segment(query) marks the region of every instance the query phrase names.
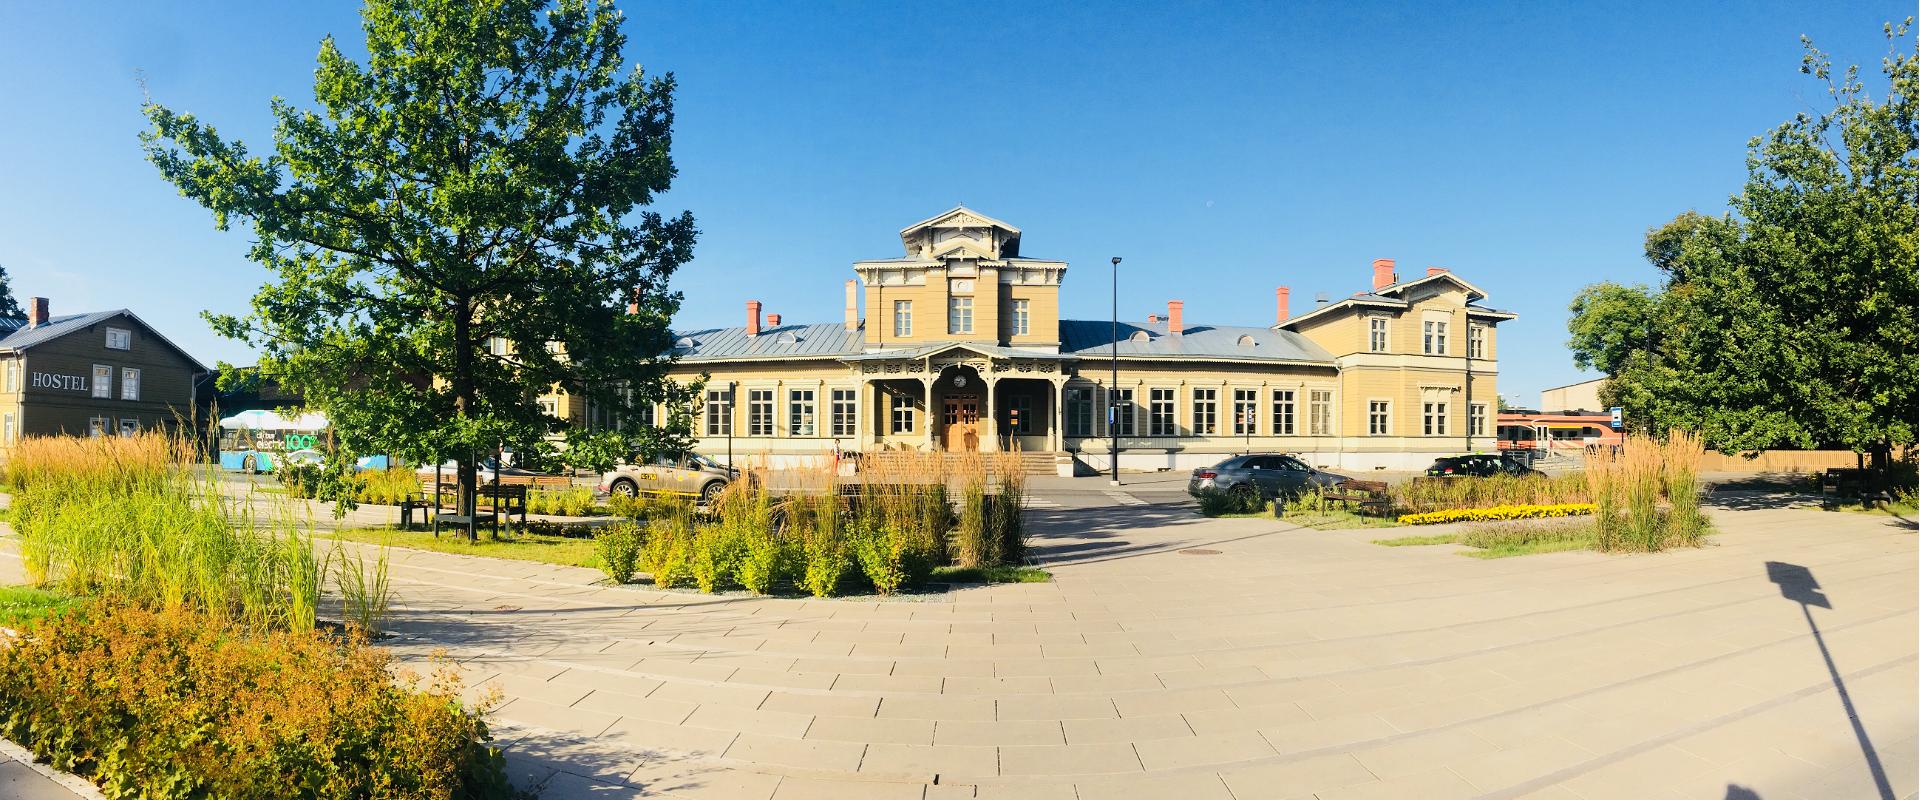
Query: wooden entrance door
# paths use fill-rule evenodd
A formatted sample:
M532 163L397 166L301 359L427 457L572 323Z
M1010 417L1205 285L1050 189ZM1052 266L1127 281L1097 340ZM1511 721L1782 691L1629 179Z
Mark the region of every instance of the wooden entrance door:
M943 431L945 449L950 452L969 452L979 450L979 399L974 395L951 395L944 398Z

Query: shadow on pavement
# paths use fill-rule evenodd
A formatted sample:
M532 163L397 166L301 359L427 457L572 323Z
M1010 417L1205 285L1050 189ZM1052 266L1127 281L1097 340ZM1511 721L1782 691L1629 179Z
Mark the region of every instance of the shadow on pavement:
M1265 531L1239 536L1203 536L1197 529L1185 530L1212 521L1195 513L1189 505L1151 504L1147 505L1055 510L1028 510L1029 553L1046 566L1081 564L1173 551L1203 543L1219 543L1268 535L1278 531Z
M1894 800L1894 794L1879 758L1853 704L1851 697L1820 631L1810 611L1811 607L1832 608L1831 603L1808 568L1798 564L1770 561L1766 563L1768 579L1779 586L1783 597L1799 604L1825 663L1880 796L1884 800ZM1728 797L1733 796L1731 786Z

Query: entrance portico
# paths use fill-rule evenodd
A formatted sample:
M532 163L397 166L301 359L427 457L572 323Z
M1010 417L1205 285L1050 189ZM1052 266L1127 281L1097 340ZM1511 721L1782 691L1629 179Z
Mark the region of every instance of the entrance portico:
M876 404L878 424L865 426L859 446L863 449L892 448L956 452L992 452L1011 449L1058 451L1063 447L1061 409L1071 358L1052 353L965 343L951 343L911 349L865 353L841 359L864 381L870 394L889 398ZM902 395L909 395L916 420L895 413L908 403Z

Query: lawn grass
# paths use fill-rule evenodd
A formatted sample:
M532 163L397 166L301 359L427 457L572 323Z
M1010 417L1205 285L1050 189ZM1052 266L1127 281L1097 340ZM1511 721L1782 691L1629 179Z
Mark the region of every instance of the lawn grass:
M61 613L79 605L83 600L61 592L21 585L9 586L0 586L0 626L16 628L29 622L43 618L51 614Z
M1518 520L1472 525L1452 533L1421 535L1375 540L1374 544L1385 546L1419 546L1445 544L1462 544L1472 549L1460 551L1460 555L1476 558L1489 559L1594 548L1597 541L1591 520L1574 518L1555 518L1539 520Z
M322 537L370 544L409 548L445 553L510 559L598 569L599 563L592 538L516 532L502 539L492 539L483 531L477 541L470 542L462 536L445 530L436 538L430 530L403 530L393 527L373 527L369 528L349 528L330 533L320 533Z
M1023 566L1005 566L957 567L935 567L928 581L938 583L1037 583L1051 581L1051 573L1038 568Z

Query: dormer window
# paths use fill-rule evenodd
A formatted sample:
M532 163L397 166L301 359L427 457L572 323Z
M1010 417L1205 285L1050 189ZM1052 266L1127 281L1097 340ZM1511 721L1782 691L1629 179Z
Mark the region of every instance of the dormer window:
M1242 335L1237 339L1236 344L1241 347L1252 347L1256 346L1256 343L1252 336L1248 335Z
M799 338L791 332L781 332L775 338L775 344L794 344L798 342Z
M105 347L109 349L122 350L130 350L131 330L108 327L105 333Z
M1136 331L1128 338L1132 341L1137 342L1147 342L1151 340L1151 335L1146 331Z

